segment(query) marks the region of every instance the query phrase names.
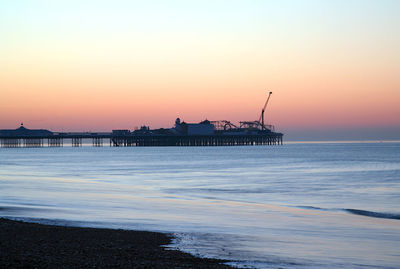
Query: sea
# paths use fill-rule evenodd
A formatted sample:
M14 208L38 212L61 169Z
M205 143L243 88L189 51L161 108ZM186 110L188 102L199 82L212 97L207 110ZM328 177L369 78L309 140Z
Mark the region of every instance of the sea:
M101 227L164 232L173 234L175 238L168 248L176 249L202 257L209 257L229 260L231 265L248 268L400 268L400 142L288 142L283 145L267 146L185 147L93 147L86 145L80 147L0 148L0 217L47 224L87 227Z

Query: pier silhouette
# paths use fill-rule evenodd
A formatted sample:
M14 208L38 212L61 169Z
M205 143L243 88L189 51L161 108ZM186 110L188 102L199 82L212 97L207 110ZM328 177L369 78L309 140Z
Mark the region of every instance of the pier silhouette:
M52 132L48 130L40 129L33 130L25 128L22 124L18 129L6 130L0 130L0 146L9 148L26 147L62 147L70 141L71 146L80 148L83 144L83 140L91 140L92 147L100 147L108 144L112 147L158 146L223 146L276 145L283 144L283 134L275 132L264 126L262 130L255 126L249 125L249 122L243 122L243 126L237 127L227 121L217 121L211 122L206 120L200 123L190 123L180 122L179 118L175 122L175 127L170 129L159 129L151 130L147 125L136 131L122 130L114 130L111 132L95 133L91 132Z

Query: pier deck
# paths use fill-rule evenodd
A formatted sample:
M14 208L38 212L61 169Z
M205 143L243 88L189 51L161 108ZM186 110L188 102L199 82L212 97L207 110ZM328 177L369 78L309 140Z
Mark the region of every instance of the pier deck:
M71 146L75 147L79 147L83 145L82 141L85 139L90 139L93 146L98 147L108 144L113 147L158 146L221 146L264 145L278 145L283 144L283 134L271 132L263 134L223 135L134 135L124 135L120 136L111 134L88 134L80 135L64 133L45 136L0 136L0 147L14 148L15 147L43 147L47 145L49 147L61 147L66 144L66 140L70 141Z

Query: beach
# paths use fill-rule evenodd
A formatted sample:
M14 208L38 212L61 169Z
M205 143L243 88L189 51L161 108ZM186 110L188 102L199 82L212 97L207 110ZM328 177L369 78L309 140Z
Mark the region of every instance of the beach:
M174 250L169 250L163 247L171 242L173 236L162 233L139 231L71 227L46 225L16 221L0 218L0 268L232 268L224 264L222 260L197 258L189 254Z

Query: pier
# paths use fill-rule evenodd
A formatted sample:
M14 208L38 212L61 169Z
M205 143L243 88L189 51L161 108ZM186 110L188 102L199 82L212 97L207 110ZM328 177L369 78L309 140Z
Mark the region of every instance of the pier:
M43 129L38 129L34 130L25 128L22 122L18 129L0 130L0 147L10 148L27 147L61 147L69 141L72 147L82 147L84 140L90 140L93 147L101 147L105 144L109 144L110 147L133 147L156 146L243 146L266 145L283 145L283 134L275 131L275 126L265 124L264 113L272 93L270 91L268 97L261 112L259 120L253 121L240 121L240 125L236 125L226 120L214 121L204 120L198 123L188 123L177 118L173 127L169 128L151 129L147 126L143 126L139 129L133 131L127 130L114 130L111 132L100 133L82 132L53 132Z

